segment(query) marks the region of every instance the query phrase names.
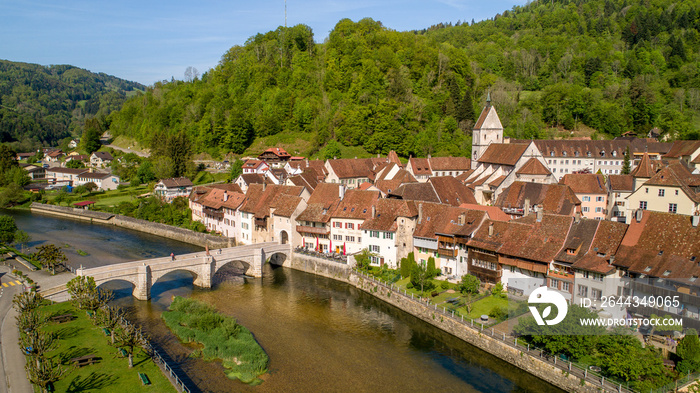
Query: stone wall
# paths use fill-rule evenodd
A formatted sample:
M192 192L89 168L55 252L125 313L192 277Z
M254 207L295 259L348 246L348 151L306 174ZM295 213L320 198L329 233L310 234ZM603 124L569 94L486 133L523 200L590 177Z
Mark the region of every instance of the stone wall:
M493 337L488 334L488 330L481 332L478 323L474 329L467 326L460 320L451 318L435 308L400 294L383 285L379 285L374 282L363 277L352 270L350 266L336 262L303 254L293 253L292 258L284 261L282 266L345 282L440 329L505 361L553 385L570 392L590 393L602 391L601 387L587 381L582 385L580 376L573 375L557 367L527 353L525 348L516 348L503 342L497 335Z
M570 392L590 393L602 391L601 386L596 386L588 381L582 385L582 378L571 374L542 360L528 354L526 349L519 349L502 342L497 333L494 338L488 334L489 330L480 331L480 327L477 323L473 329L467 326L460 320L449 316L435 309L433 305L428 305L398 293L394 290L369 280L351 270L347 282L352 285L408 313L489 353L553 385Z
M207 245L211 248L223 248L235 245L233 239L201 233L186 229L120 215L53 205L49 205L37 203L32 203L30 209L34 213L46 214L66 218L88 221L94 223L99 223L121 227L151 234L187 243L203 247Z

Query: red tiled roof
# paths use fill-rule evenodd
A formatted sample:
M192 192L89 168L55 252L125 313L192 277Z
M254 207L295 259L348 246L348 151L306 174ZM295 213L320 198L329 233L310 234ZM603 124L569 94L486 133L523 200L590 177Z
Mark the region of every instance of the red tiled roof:
M655 172L648 154L644 153L639 163L631 173L632 177L651 178Z
M340 195L341 185L333 183L319 183L312 193L307 203L307 208L297 217L297 221L328 222L330 219L331 215L340 202Z
M471 160L465 157L450 157L432 157L428 159L430 167L433 172L438 171L465 171L471 169Z
M526 162L516 173L522 175L547 175L552 174L547 167L542 164L538 159L533 157Z
M437 234L454 235L465 237L469 237L476 230L486 217L486 213L483 211L466 209L442 204L428 203L423 202L418 204L418 210L422 212L416 225L413 236L424 238L435 238Z
M492 143L478 160L478 162L502 165L514 166L525 152L528 146L527 144L516 144Z
M395 199L391 199L379 198L374 205L375 209L375 216L367 218L362 225L362 230L396 231L398 226L395 220L399 217L416 217L418 213L414 202Z
M674 141L672 145L670 150L662 158L680 158L686 156L690 156L700 148L700 141Z
M331 216L333 218L342 218L365 219L371 217L371 208L376 202L380 195L379 191L348 190L340 203Z
M610 186L610 191L630 191L628 192L634 191L634 180L633 176L629 175L608 175L608 179Z
M414 175L433 175L427 158L409 158L409 164Z
M360 178L374 179L374 164L371 158L366 159L338 159L328 160L329 164L339 179Z
M496 201L495 206L502 208L523 208L526 199L530 200L530 206L540 205L545 213L550 213L566 215L573 215L581 203L569 186L558 184L544 184L516 181L503 191Z
M570 187L576 194L607 194L604 175L599 174L567 174L560 180L559 184L566 185Z
M682 163L678 161L663 168L644 184L647 185L668 186L681 188L688 197L696 203L700 203L700 194L696 193L691 187L697 187L700 183L700 176L692 174L688 168Z
M506 222L511 220L511 218L508 214L504 213L501 209L495 206L488 206L469 203L466 203L459 206L459 207L468 209L473 210L478 210L485 211L488 215L491 220L498 221L502 221Z
M300 196L290 195L292 194L283 194L277 196L269 206L274 209L274 216L291 217L294 212L303 200Z
M183 187L192 187L193 185L191 181L187 178L185 177L182 177L178 178L171 178L163 179L159 180L164 184L166 188Z

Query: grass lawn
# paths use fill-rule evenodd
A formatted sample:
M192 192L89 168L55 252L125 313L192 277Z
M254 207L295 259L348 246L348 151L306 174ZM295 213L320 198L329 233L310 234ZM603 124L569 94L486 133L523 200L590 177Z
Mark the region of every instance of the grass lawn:
M116 348L109 345L110 339L104 335L102 329L94 325L85 312L74 308L72 304L65 302L42 307L40 311L48 316L70 313L77 317L71 321L59 324L50 322L42 328L46 330L56 332L59 337L57 350L49 352L49 356L59 360L62 366L70 370L55 385L55 392L80 392L84 391L112 393L151 392L177 392L171 384L163 375L157 365L140 349L134 349L134 368L128 369L128 358L119 356ZM99 360L96 364L75 368L70 364L70 359L95 353ZM150 381L151 385L143 385L138 375L139 372L145 373Z
M488 315L494 307L499 306L505 309L509 308L508 307L508 299L497 296L489 296L473 303L472 304L472 312L468 316L475 319L481 317L481 315ZM458 310L466 314L466 309L467 308L463 307Z

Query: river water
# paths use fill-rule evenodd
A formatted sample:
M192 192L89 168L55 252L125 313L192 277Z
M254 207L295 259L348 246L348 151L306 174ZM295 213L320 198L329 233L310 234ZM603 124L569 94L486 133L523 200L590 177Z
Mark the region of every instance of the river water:
M193 279L189 272L173 272L160 279L151 289L152 301L137 301L130 296L131 284L119 281L106 284L117 294L115 302L128 310L130 318L142 325L151 338L187 376L186 382L193 387L193 392L532 392L561 392L554 387L468 344L374 298L344 283L284 268L265 265L262 278L247 278L233 266L226 266L216 275L214 289L202 290L191 287ZM191 347L182 344L168 331L160 317L174 295L191 297L209 303L222 313L233 316L253 333L270 357L269 372L260 386L250 386L226 378L219 363L190 358ZM14 211L3 211L15 217L18 227L29 233L33 240L32 246L50 243L71 246L66 248L70 264L91 266L202 250L195 246L123 229ZM79 256L77 249L87 252L89 256Z

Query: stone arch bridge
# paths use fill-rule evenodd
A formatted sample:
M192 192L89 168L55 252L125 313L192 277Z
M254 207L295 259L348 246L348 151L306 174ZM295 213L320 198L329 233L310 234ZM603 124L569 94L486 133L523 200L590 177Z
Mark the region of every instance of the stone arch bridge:
M204 252L177 255L174 260L170 257L156 258L122 263L86 269L81 268L76 271L77 276L92 276L98 286L109 281L120 280L131 282L134 286L133 295L140 300L148 300L150 296L150 290L153 284L168 273L179 270L189 271L195 275L194 285L205 288L210 288L212 284L212 278L219 269L228 263L238 261L247 267L246 274L256 277L262 276L262 267L266 260L280 253L291 259L291 246L287 244L280 244L272 242L210 250L208 254Z

